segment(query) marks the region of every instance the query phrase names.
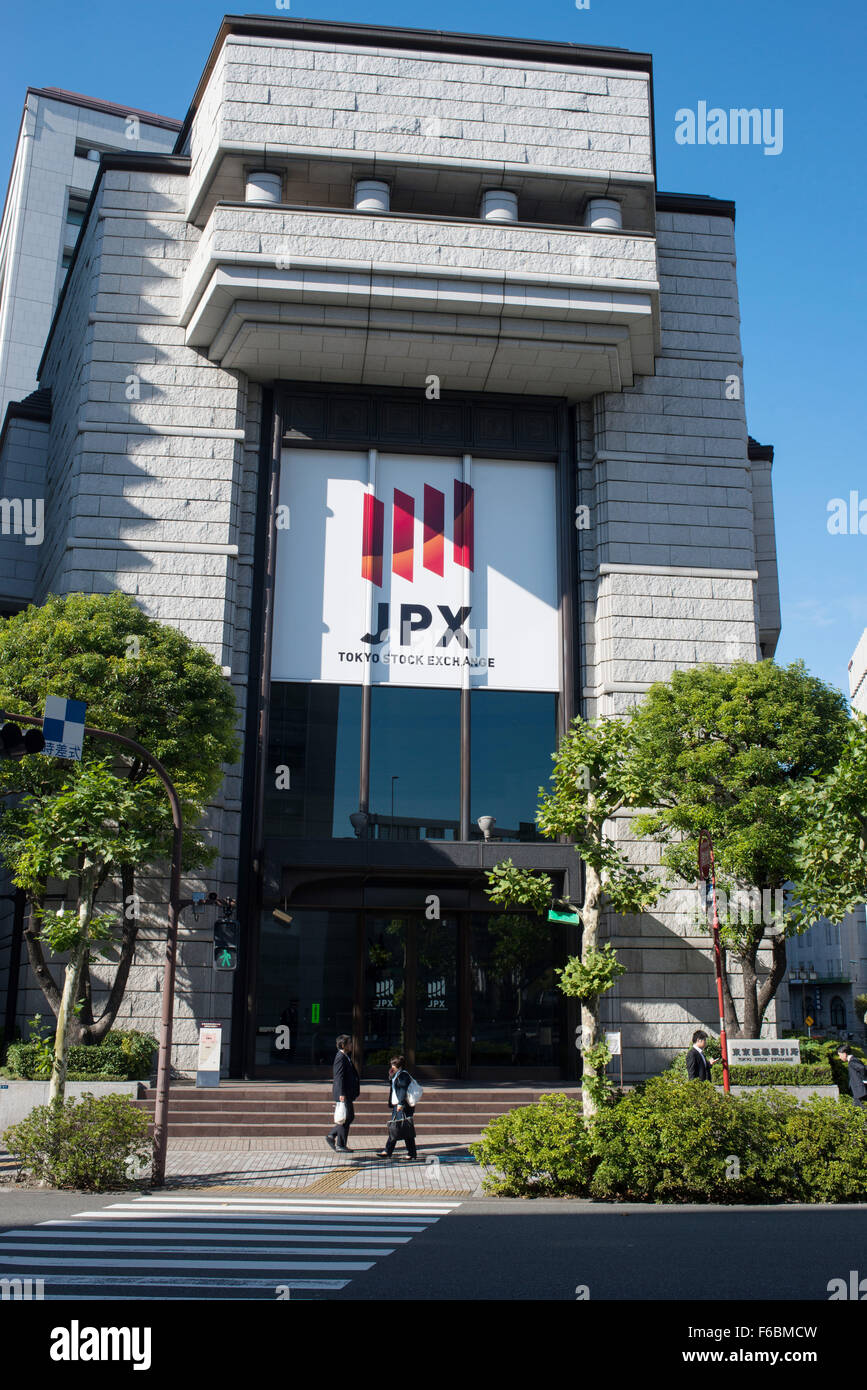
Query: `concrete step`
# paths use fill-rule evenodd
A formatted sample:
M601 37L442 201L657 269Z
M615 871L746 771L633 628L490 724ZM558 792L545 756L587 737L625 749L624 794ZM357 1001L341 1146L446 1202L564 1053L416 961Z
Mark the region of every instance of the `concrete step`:
M170 1087L169 1138L268 1138L323 1137L332 1123L332 1102L328 1082L309 1085L249 1085L230 1083L214 1089L180 1085ZM427 1087L415 1117L420 1133L452 1135L466 1140L478 1138L490 1120L515 1108L535 1101L548 1090L562 1090L580 1100L580 1089L554 1085L550 1086L454 1087ZM386 1087L382 1085L356 1101L352 1135L370 1141L384 1140L389 1118ZM146 1112L152 1124L157 1090L149 1086L135 1104Z
M213 1102L209 1104L193 1103L173 1097L170 1101L171 1114L206 1118L223 1115L237 1119L266 1117L276 1120L286 1116L320 1115L334 1104L328 1097L314 1102L254 1104L249 1102L229 1105ZM509 1102L485 1102L457 1105L440 1102L428 1102L424 1098L418 1108L418 1112L430 1115L460 1114L470 1116L504 1113L518 1105L531 1103L527 1101ZM388 1111L387 1101L377 1103L356 1101L354 1105L356 1117L377 1116ZM152 1109L156 1101L144 1099L134 1102L140 1107Z
M215 1124L169 1123L169 1138L232 1139L242 1137L251 1139L281 1137L286 1139L289 1147L293 1138L319 1137L323 1139L330 1126L327 1121L316 1125L283 1125L263 1124L259 1126ZM418 1123L416 1129L420 1138L426 1135L443 1134L466 1140L480 1139L484 1125L451 1123L423 1128ZM351 1142L361 1138L384 1141L387 1136L387 1123L376 1125L355 1122L351 1128ZM147 1131L152 1134L152 1124Z

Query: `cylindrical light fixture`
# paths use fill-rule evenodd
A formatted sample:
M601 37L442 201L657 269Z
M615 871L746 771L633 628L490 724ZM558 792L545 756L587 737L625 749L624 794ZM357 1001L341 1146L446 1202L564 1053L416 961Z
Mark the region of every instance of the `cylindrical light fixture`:
M506 222L513 223L518 221L518 202L516 193L503 189L489 189L484 192L482 196L480 213L482 220L493 222Z
M591 198L588 202L585 212L585 227L601 230L622 230L622 214L620 201L609 198Z
M354 192L354 206L356 210L371 212L387 212L390 208L390 186L386 181L371 179L365 179L356 181Z
M478 818L477 823L483 835L485 841L490 841L493 827L496 823L496 817L487 815Z
M272 171L259 170L249 172L246 179L245 196L245 202L250 203L280 204L282 196L282 179L280 174Z

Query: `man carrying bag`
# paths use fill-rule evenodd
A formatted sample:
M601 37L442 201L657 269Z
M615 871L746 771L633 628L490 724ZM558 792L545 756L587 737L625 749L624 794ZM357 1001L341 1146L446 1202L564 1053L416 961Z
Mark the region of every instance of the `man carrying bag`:
M332 1093L335 1104L335 1125L326 1137L326 1142L333 1151L351 1152L347 1146L350 1127L354 1119L354 1100L358 1097L360 1090L359 1076L351 1059L351 1038L347 1035L341 1035L336 1039L337 1052L334 1060ZM342 1120L338 1119L340 1113L344 1114Z
M401 1139L405 1142L411 1161L417 1161L416 1140L412 1105L407 1093L414 1083L410 1073L405 1070L403 1056L395 1056L391 1061L389 1072L390 1087L389 1102L392 1112L392 1117L388 1129L389 1136L384 1150L378 1156L391 1158L397 1143Z

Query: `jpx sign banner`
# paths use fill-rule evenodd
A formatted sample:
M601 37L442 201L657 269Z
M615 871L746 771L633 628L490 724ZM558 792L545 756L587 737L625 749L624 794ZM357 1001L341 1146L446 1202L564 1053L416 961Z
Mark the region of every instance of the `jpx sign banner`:
M273 680L459 687L463 684L498 689L551 691L559 689L555 482L554 464L354 452L287 450L282 457L272 672Z

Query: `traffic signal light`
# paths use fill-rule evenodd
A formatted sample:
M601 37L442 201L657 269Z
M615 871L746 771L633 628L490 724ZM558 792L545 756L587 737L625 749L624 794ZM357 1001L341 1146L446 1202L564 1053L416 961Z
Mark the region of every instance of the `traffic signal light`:
M28 754L40 753L45 748L45 740L42 730L35 728L30 728L24 734L19 726L13 723L7 722L0 729L0 758L19 760Z
M238 962L238 942L239 930L237 921L230 918L217 921L214 928L214 967L219 970L236 970Z

